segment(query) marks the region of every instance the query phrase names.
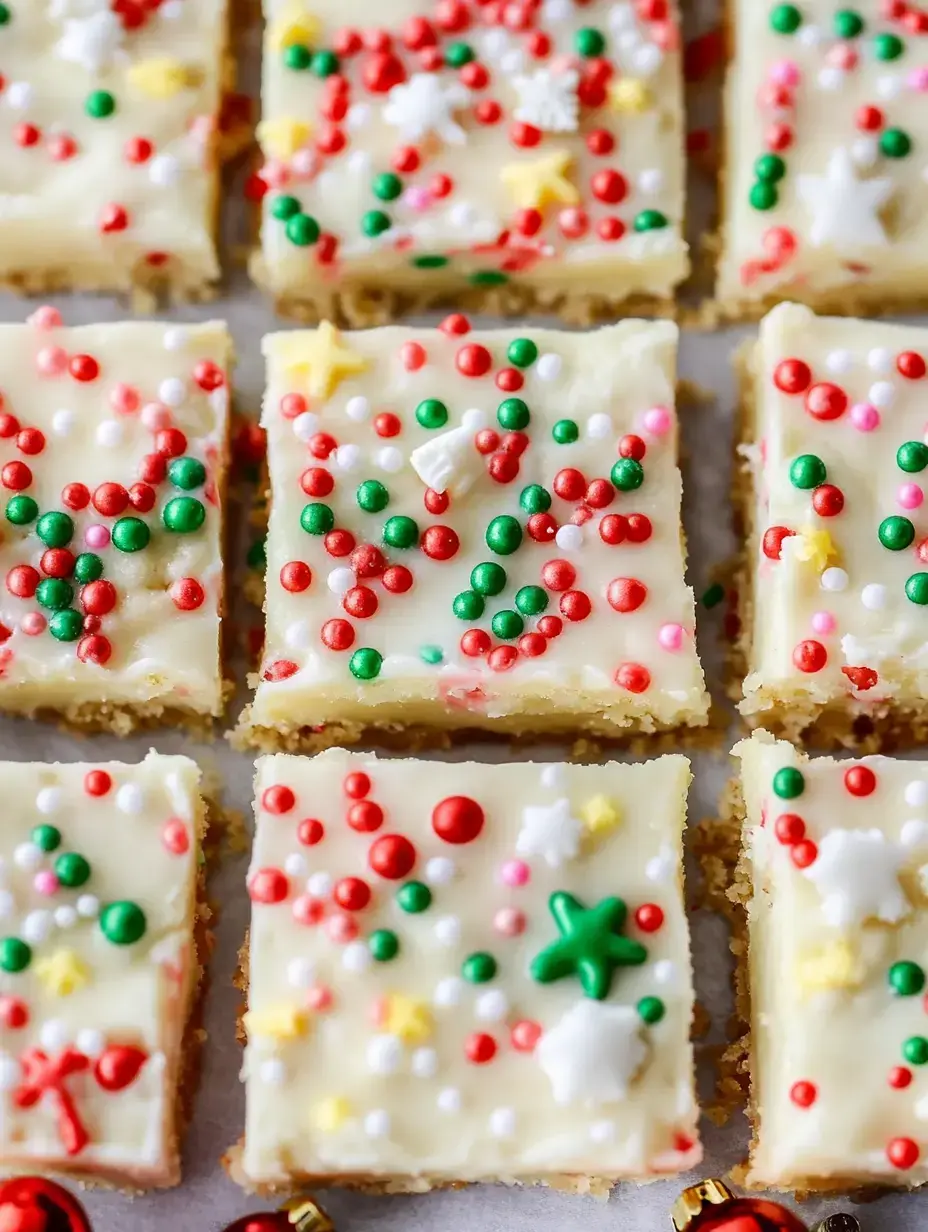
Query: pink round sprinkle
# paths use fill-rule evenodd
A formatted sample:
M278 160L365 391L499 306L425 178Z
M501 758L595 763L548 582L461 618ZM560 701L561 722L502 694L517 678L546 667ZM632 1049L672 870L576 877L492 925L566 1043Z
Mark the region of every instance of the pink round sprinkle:
M343 913L338 913L329 918L326 922L326 932L331 939L338 943L348 943L357 937L359 929L358 924L350 915Z
M826 63L844 71L854 70L859 62L859 54L853 47L845 43L839 43L830 48L825 56Z
M44 632L47 626L47 620L44 615L38 612L30 612L21 617L20 626L23 632L29 636L39 636Z
M291 160L290 168L295 178L309 179L315 176L320 169L321 161L316 152L309 148L303 148L296 151Z
M928 92L928 67L923 66L914 69L910 72L907 78L907 84L910 89L921 92Z
M166 849L173 854L180 855L184 854L188 851L190 846L188 829L183 820L176 818L171 818L165 824L162 831L162 840Z
M825 611L820 611L813 614L811 621L811 625L814 632L822 635L826 635L832 633L836 627L836 620L833 614Z
M506 907L498 910L493 916L493 927L495 931L505 936L511 937L519 935L526 929L526 917L523 911L514 908Z
M325 908L322 902L307 894L299 895L293 902L291 908L294 919L299 923L307 925L315 925L323 918Z
M57 309L51 306L46 305L38 308L27 318L27 323L38 330L49 330L62 326L62 319L60 313Z
M59 887L59 880L53 871L49 870L41 870L34 875L33 886L37 893L46 896L51 896L55 894Z
M860 403L852 406L850 412L851 421L858 430L868 432L875 430L880 424L880 414L876 407L868 403Z
M94 550L98 550L108 547L110 540L110 532L107 527L101 524L93 524L87 527L84 537L86 545Z
M777 84L791 88L798 85L801 79L801 74L798 64L792 60L783 60L772 65L769 70L769 79Z
M661 647L668 651L678 651L683 644L684 632L682 625L675 623L665 623L658 630L658 641Z
M331 988L326 985L316 985L307 990L305 1001L308 1009L319 1012L330 1009L334 1002L334 995Z
M427 187L420 185L414 185L407 189L403 195L403 200L412 210L423 211L429 208L432 203L432 197Z
M289 170L285 163L279 160L268 160L261 169L260 178L272 188L279 188L286 184L290 177Z
M526 885L530 878L530 868L523 860L507 860L503 865L500 872L501 881L506 885L513 887L520 887Z
M115 411L126 414L131 414L138 410L141 400L138 390L131 386L123 383L117 383L110 392L110 404Z
M66 370L68 362L67 352L61 347L55 346L41 348L36 356L36 366L40 375L49 376L59 375Z
M672 427L673 419L671 411L665 407L654 407L645 412L642 423L645 431L655 436L661 436L667 433Z
M140 418L145 427L152 431L158 431L171 425L171 413L169 408L160 403L153 402L145 405L141 411Z
M917 508L923 503L924 497L924 493L922 487L915 483L904 483L898 488L896 498L900 507L910 510Z

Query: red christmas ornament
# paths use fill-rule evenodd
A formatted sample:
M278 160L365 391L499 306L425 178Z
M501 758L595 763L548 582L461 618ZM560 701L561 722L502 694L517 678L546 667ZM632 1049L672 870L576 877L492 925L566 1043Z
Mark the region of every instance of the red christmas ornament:
M780 1204L764 1199L736 1197L722 1181L710 1179L685 1189L671 1209L672 1226L678 1232L860 1232L860 1225L855 1217L844 1213L837 1213L818 1223L811 1229L795 1215Z
M226 1226L221 1232L335 1232L335 1225L324 1210L309 1195L287 1201L278 1211L257 1213L243 1217Z
M41 1177L20 1176L0 1184L0 1226L10 1232L92 1232L90 1221L78 1200L61 1185Z

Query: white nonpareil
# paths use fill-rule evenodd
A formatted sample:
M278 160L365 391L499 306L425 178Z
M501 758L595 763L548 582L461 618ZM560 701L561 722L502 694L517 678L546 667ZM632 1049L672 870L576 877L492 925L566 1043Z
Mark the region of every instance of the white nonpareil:
M863 924L869 918L889 923L898 922L910 913L910 905L900 885L898 874L907 857L906 850L890 840L878 829L862 830L833 829L818 843L818 854L811 866L802 871L813 882L821 895L823 916L831 926L842 928Z
M555 73L548 69L540 69L531 74L514 76L513 83L519 97L519 104L514 113L516 119L547 132L573 132L577 130L579 107L577 92L579 75L574 69Z
M446 492L454 498L466 493L485 471L485 462L474 444L474 431L468 426L462 426L434 435L411 452L410 461L413 469L425 485L437 492Z
M825 175L800 175L797 179L798 195L813 216L808 241L815 247L827 245L854 254L860 246L886 245L887 237L878 211L886 205L893 191L893 180L880 178L860 179L849 150L840 147L833 149Z
M443 83L437 74L421 73L414 75L406 82L392 88L381 113L386 123L399 128L403 137L410 141L419 141L431 132L450 144L465 144L466 132L453 118L454 109L465 106L470 97L469 91L458 83Z
M125 32L120 18L112 11L108 0L92 0L88 3L77 3L73 0L55 0L50 10L50 18L63 22L63 34L56 47L57 54L66 61L79 64L90 72L97 73L111 66L123 46Z
M528 806L522 811L522 823L516 845L517 854L524 857L540 856L553 868L577 857L583 830L582 822L572 815L569 799L562 797L550 805Z
M642 1023L636 1011L629 1007L605 1004L585 997L576 1003L552 1028L544 1033L536 1047L534 1055L540 1067L550 1081L555 1102L563 1105L579 1103L598 1105L625 1099L630 1084L646 1060L648 1049L642 1037Z

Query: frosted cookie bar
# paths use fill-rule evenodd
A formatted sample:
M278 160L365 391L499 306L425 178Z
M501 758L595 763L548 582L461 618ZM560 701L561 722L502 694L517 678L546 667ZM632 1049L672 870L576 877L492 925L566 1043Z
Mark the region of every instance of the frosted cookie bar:
M230 340L222 322L183 327L144 322L63 328L56 310L43 307L24 324L0 327L0 710L63 719L82 728L124 731L144 723L207 722L223 710L220 644L222 596L221 497L225 482L228 423Z
M312 321L325 317L358 325L381 324L402 310L421 310L440 301L479 310L560 313L574 320L672 306L674 290L689 271L683 230L684 180L680 34L675 0L472 6L461 0L445 0L427 14L407 0L375 13L359 0L305 4L298 0L265 0L263 119L258 131L263 160L256 182L262 191L260 251L253 262L253 277L274 296L281 310Z
M392 1187L502 1177L644 1178L684 1171L700 1159L689 1035L693 1004L680 854L690 770L685 758L671 755L646 764L590 767L529 764L498 766L391 760L332 749L312 760L277 755L258 760L257 831L248 884L252 903L245 1073L247 1104L245 1140L232 1162L237 1178L252 1188L326 1179L367 1183L390 1177Z
M0 7L0 71L2 75L0 142L3 172L0 178L0 283L32 294L52 289L124 291L142 287L168 291L175 298L201 297L220 273L213 239L218 209L218 122L226 65L226 0L11 0Z
M315 747L361 739L365 732L404 743L477 727L504 734L566 732L614 738L706 723L708 702L693 637L693 595L684 582L674 404L676 326L631 321L590 334L475 332L459 313L434 330L389 328L343 335L326 322L316 330L272 335L263 342L269 374L262 421L268 432L271 508L267 553L266 648L253 705L243 720L246 738L265 748Z
M728 316L756 316L777 299L801 300L822 311L855 313L923 307L928 266L928 217L924 208L923 141L928 128L928 67L924 64L928 17L921 6L895 2L840 5L831 0L805 0L800 5L762 0L736 0L731 6L735 49L727 81L726 163L722 196L723 222L717 291L720 307Z
M742 494L751 526L749 575L744 598L749 663L740 710L750 721L820 742L895 741L923 739L928 691L928 523L923 512L928 400L928 332L922 329L816 317L806 308L784 304L768 314L744 371L744 440L753 492Z
M754 1138L748 1178L758 1186L805 1190L852 1187L865 1184L918 1185L928 1180L928 1051L924 1006L928 846L928 763L873 757L859 761L811 760L784 742L757 736L736 746L745 805L743 874L753 882L748 904Z
M150 753L139 765L0 763L0 788L6 805L0 830L0 1164L6 1171L53 1171L133 1189L177 1184L180 1178L179 1136L189 1109L198 1043L190 1017L199 978L206 927L197 910L200 839L206 824L197 766L190 759Z

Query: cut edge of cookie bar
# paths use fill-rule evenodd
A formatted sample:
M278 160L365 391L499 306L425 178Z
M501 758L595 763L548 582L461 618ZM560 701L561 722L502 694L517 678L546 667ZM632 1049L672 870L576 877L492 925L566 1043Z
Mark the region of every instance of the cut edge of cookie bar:
M928 700L875 704L851 696L818 702L805 694L799 697L781 695L773 687L760 685L747 696L742 689L749 674L755 614L753 577L760 550L752 453L756 442L758 411L753 360L762 343L756 338L739 346L733 360L738 391L735 418L735 461L732 494L735 534L743 546L733 565L740 620L739 636L727 655L728 694L737 704L743 724L752 729L762 728L797 745L823 750L844 747L862 754L916 746L928 742Z

